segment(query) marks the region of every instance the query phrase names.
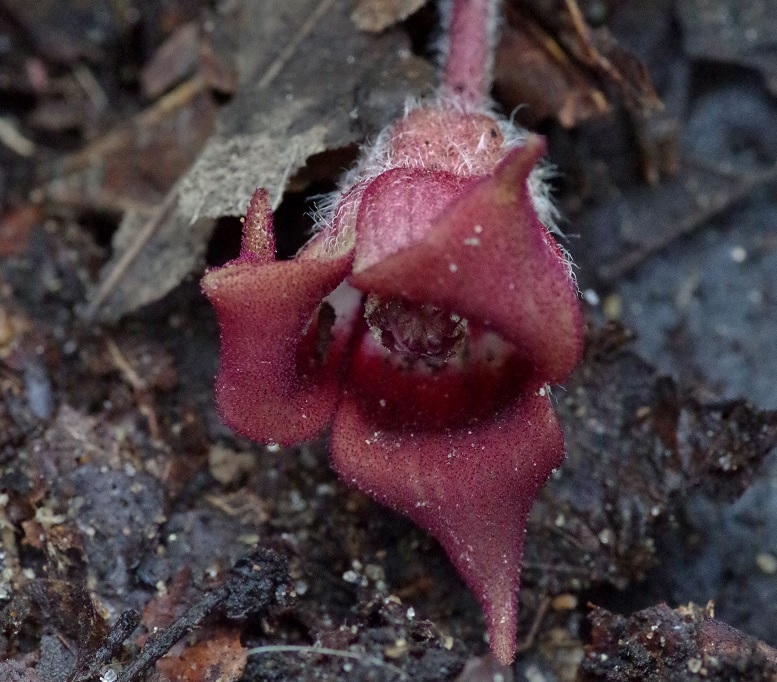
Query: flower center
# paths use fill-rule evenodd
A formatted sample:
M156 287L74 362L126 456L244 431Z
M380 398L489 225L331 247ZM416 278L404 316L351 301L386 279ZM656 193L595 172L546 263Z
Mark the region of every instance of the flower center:
M385 299L371 293L365 300L365 318L374 337L382 346L411 360L422 360L431 365L441 365L459 350L464 341L467 325L467 321L454 314L428 304L414 303L402 298L394 297Z

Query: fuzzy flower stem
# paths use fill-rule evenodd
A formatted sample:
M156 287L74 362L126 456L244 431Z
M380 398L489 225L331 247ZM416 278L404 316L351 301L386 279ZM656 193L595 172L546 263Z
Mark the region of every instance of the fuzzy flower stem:
M448 33L448 49L445 62L442 81L443 90L454 93L471 103L479 105L487 102L491 81L494 43L497 23L496 19L499 0L453 0Z

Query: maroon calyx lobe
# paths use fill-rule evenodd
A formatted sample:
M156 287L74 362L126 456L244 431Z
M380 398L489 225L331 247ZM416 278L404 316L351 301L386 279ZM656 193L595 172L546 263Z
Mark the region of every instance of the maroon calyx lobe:
M484 608L492 650L503 663L513 659L516 646L517 599L526 520L538 490L563 457L563 439L551 405L542 387L524 385L525 394L489 417L440 429L388 428L361 401L359 395L348 393L336 412L331 435L332 464L342 478L388 506L403 513L438 540L456 568Z
M254 193L244 222L242 248L238 258L221 267L208 271L202 280L202 288L218 315L221 339L221 347L215 399L222 418L234 430L258 441L291 444L314 437L329 423L339 398L341 370L353 319L354 303L332 305L324 301L342 282L351 268L352 252L329 259L275 261L273 223L266 191L260 189ZM337 306L339 315L331 315Z

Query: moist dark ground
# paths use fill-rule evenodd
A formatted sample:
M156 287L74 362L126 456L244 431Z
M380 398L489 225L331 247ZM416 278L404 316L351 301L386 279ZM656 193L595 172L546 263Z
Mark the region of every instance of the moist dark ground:
M587 358L566 386L553 390L568 442L568 459L538 500L529 528L521 596L520 655L513 669L501 669L488 658L481 612L435 543L410 523L339 483L328 467L325 438L294 449L269 449L237 437L222 425L211 400L218 352L217 321L196 283L204 267L234 255L240 223L227 217L217 224L193 271L160 300L105 323L86 314L105 265L126 247L113 238L122 217L157 205L197 155L236 88L227 78L189 98L156 127L138 117L179 80L149 66L158 47L188 24L213 28L211 49L220 56L219 26L230 5L179 0L138 4L0 2L0 219L0 660L0 680L44 680L143 679L138 656L163 650L147 634L169 626L199 625L146 674L154 680L492 680L591 680L776 679L777 626L777 381L777 18L769 3L709 2L580 3L582 8L645 61L665 105L674 172L657 163L659 182L645 182L645 150L632 114L613 97L613 113L568 130L548 119L539 123L558 171L557 192L589 324ZM356 149L339 143L293 179L277 216L281 242L290 253L301 240L307 195L328 189ZM353 97L369 115L348 124L349 106L331 115L354 141L384 124L406 93L388 75L372 89L362 82ZM426 82L433 11L426 7L386 37L359 40L403 41L417 51L417 82ZM73 157L118 129L124 137L99 164ZM349 653L352 657L268 650L246 657L249 648L276 645L320 646ZM312 40L298 49L315 66L318 46ZM82 173L77 188L65 182L74 167ZM147 79L166 77L158 92Z

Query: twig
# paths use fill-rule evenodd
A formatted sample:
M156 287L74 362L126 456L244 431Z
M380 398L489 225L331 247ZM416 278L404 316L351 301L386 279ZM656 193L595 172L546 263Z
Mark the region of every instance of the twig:
M147 387L145 383L140 377L116 344L110 337L106 337L106 345L114 365L118 368L126 380L135 391L144 391Z
M586 568L565 564L561 564L542 562L523 561L523 568L525 571L534 570L546 573L556 573L560 574L585 576L590 573Z
M284 559L272 550L257 548L253 552L239 560L232 568L221 586L203 595L200 599L169 627L154 632L134 659L124 667L116 682L137 682L150 667L170 650L174 644L188 632L201 625L209 614L221 607L228 619L240 619L263 612L272 603L281 601L279 586L288 582L288 567Z
M727 194L715 197L698 211L686 217L665 233L660 235L610 264L599 268L598 274L605 283L612 283L632 271L650 256L662 250L679 238L689 234L720 213L747 196L758 187L777 181L777 165L764 171L750 175L744 178L739 185Z
M384 667L391 670L399 675L401 679L409 679L408 674L400 668L373 656L342 650L321 647L293 645L269 645L252 648L247 651L247 656L273 653L292 652L341 657L353 659L365 664L369 664Z
M3 550L4 556L3 560L5 569L10 577L11 586L17 588L23 577L16 539L14 526L8 517L7 512L7 506L9 502L9 497L5 492L0 495L0 546Z
M97 158L101 158L118 149L132 135L134 130L154 127L167 118L170 114L186 105L207 88L207 84L203 76L197 75L186 81L159 99L149 108L139 113L127 123L122 124L79 151L54 163L51 172L52 177L66 175L86 168Z
M636 101L642 101L642 107L649 111L665 108L651 85L648 91L640 93L641 88L634 89L634 84L630 82L606 56L601 53L592 40L591 32L580 9L577 0L565 0L565 6L571 21L573 30L579 41L580 51L578 57L585 64L597 70L611 81L619 90L627 105Z
M77 64L73 69L73 74L75 79L87 95L95 108L100 112L104 111L108 105L108 98L99 82L90 69L82 64Z
M67 679L67 682L86 682L97 674L98 669L114 657L125 641L132 633L141 621L139 615L136 611L130 610L121 614L100 645L88 658L77 666Z
M579 7L576 0L565 0L565 4L575 32L580 40L580 43L583 49L585 58L592 64L597 64L606 67L610 64L605 60L605 64L601 63L602 58L594 47L591 42L587 24ZM620 80L620 74L611 73L616 80L616 82Z
M519 642L516 648L516 654L521 654L531 649L534 644L542 622L550 605L551 601L548 596L544 596L540 603L527 635L523 641Z
M4 117L0 117L0 142L20 156L29 157L33 155L35 151L35 144L24 136L8 118Z
M132 389L140 412L146 419L151 437L155 441L160 441L160 432L159 423L154 406L153 395L146 384L112 338L106 337L106 344L112 361Z
M150 636L142 650L121 672L116 682L135 682L140 679L141 675L153 665L160 658L169 651L175 643L189 631L200 625L208 614L222 602L224 601L227 595L225 590L221 589L206 594L180 618L167 628L156 632Z
M44 190L40 187L34 189L30 194L31 201L39 203L46 199L60 206L68 207L77 211L90 210L102 213L120 215L129 212L133 212L143 215L153 215L158 208L159 201L152 203L142 201L101 188L89 192L88 197L76 189L72 189L64 184L55 188L51 185Z

